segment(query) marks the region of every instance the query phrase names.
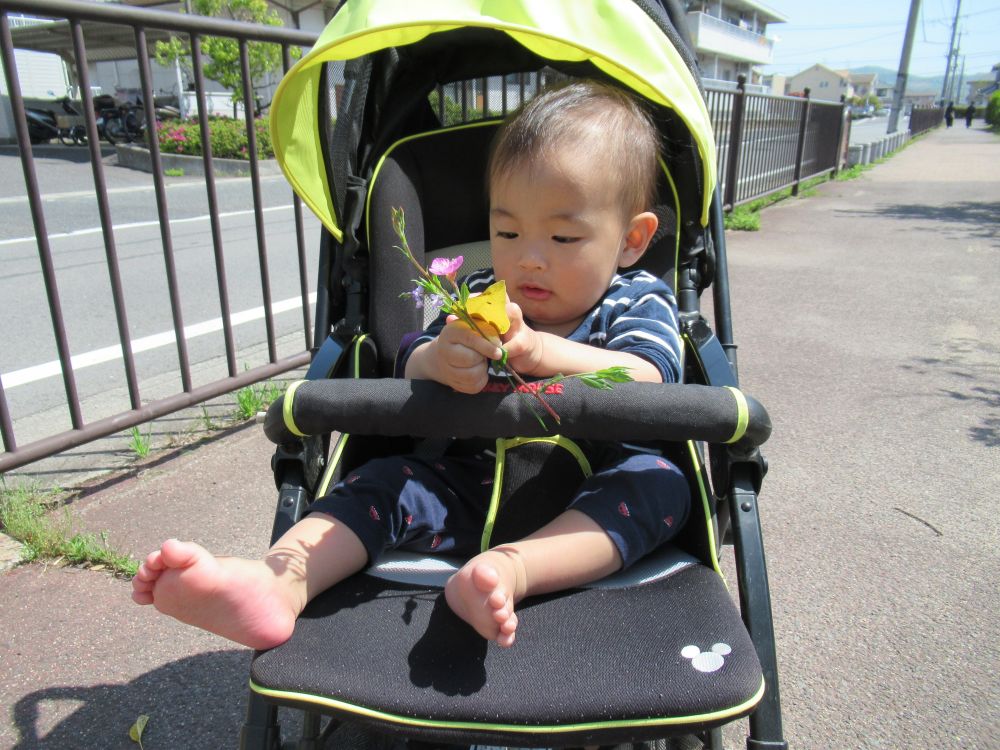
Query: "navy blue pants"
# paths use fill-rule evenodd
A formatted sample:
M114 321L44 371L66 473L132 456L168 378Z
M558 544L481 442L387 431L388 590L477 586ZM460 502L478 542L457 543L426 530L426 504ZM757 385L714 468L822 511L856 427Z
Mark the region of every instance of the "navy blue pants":
M310 507L309 512L321 512L334 517L353 531L367 548L370 563L376 561L385 550L397 549L448 554L467 558L478 554L493 490L494 462L493 455L480 453L470 456L446 456L428 459L412 455L374 459L353 472ZM687 520L691 499L687 480L676 466L661 456L642 453L618 453L582 482L568 507L585 513L607 533L620 552L625 568L673 537Z

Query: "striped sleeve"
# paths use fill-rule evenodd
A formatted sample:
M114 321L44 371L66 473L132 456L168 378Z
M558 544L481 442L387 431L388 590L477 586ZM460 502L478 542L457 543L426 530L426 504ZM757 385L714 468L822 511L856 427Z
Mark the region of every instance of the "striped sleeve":
M611 303L604 335L604 348L633 354L647 360L659 370L664 382L679 382L681 374L681 357L682 345L680 340L676 302L669 288L662 281L644 271L621 278L622 286L613 285L604 304Z

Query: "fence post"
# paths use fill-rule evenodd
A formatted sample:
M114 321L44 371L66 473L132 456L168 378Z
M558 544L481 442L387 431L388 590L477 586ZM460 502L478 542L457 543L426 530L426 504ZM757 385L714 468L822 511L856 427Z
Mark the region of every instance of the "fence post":
M746 76L739 74L737 89L734 95L731 113L731 122L729 138L729 153L727 159L727 171L723 204L731 210L735 207L740 151L744 122Z
M840 122L838 127L836 152L834 169L830 176L831 181L840 172L842 163L846 158L848 152L851 126L851 121L849 117L849 108L846 95L841 95L840 101L842 105ZM845 129L845 122L848 124Z
M805 87L804 94L804 101L801 118L793 182L791 193L794 197L798 195L799 185L801 178L806 132L810 109L810 89Z

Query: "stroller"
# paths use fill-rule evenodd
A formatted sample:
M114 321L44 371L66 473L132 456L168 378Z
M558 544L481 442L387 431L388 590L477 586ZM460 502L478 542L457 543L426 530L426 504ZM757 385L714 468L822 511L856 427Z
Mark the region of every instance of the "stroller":
M581 471L566 443L574 438L657 441L690 480L693 512L679 538L630 569L588 587L521 601L518 646L508 651L484 640L448 609L441 589L460 561L397 552L320 595L302 613L291 641L253 656L243 748L270 748L722 747L722 725L750 714L749 748L783 748L772 622L756 497L767 467L757 448L771 432L764 407L737 389L720 204L715 194L715 147L679 3L668 0L434 0L345 0L312 50L286 76L271 103L274 149L292 185L324 223L316 319L318 347L306 376L268 410L264 432L278 445L272 463L279 492L274 540L349 469L377 456L434 449L444 440L469 437L497 439L495 538L514 538L545 504L563 507ZM557 436L536 419L530 399L518 393L457 394L436 383L391 378L397 346L406 333L424 328L423 313L399 295L412 287L412 266L394 249L391 208L404 208L410 247L420 261L459 254L489 264L488 204L483 187L488 148L502 115L552 79L588 77L631 89L649 102L664 142L658 233L640 265L670 283L678 298L686 358L683 384L624 383L602 392L568 380L556 404L563 417ZM721 545L735 542L740 606L736 606L719 569ZM282 746L278 706L302 711L301 739ZM717 335L699 311L700 296L712 287Z

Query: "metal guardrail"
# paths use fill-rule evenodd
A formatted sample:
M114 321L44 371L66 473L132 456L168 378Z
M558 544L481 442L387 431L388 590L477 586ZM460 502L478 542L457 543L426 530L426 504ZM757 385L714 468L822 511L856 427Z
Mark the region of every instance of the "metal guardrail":
M0 4L0 48L12 109L29 203L72 429L19 446L4 389L0 382L0 430L4 451L0 456L0 473L165 415L306 364L311 344L302 209L296 196L294 207L303 308L305 346L302 354L282 359L277 358L258 163L252 108L245 108L249 159L269 357L268 364L239 373L237 367L208 122L200 48L201 40L208 35L233 38L238 42L243 81L243 101L254 102L249 70L248 42L254 41L281 44L285 70L290 66L290 50L293 45L311 46L317 36L297 31L125 6L65 0L3 0ZM182 393L143 404L134 359L90 83L83 22L130 27L133 32L145 112L145 123L156 123L147 30L154 29L187 35L191 44L200 129L204 151L203 160L229 377L196 388L193 384L181 309L181 298L158 139L148 138L159 224L182 386ZM67 20L72 40L74 61L85 114L85 124L115 312L131 409L118 415L88 423L83 418L42 201L27 126L8 14L14 12Z
M291 46L312 46L317 35L293 30L109 4L64 0L0 0L0 48L16 127L21 161L72 429L21 446L16 442L12 416L0 381L0 474L307 364L312 346L301 201L294 199L299 282L302 300L304 345L302 353L279 360L276 351L258 160L256 154L252 107L245 115L259 260L269 359L267 364L238 373L231 317L206 103L205 79L198 52L205 36L231 37L239 42L244 101L253 101L247 45L251 41L273 42L282 46L285 70L289 67ZM146 123L155 123L147 29L186 35L191 42L199 124L205 149L203 159L228 377L195 387L184 335L175 335L182 391L143 405L135 364L91 91L83 23L125 26L132 29L139 68ZM110 417L87 423L82 415L44 211L28 135L8 14L17 12L69 21L106 258L131 409ZM847 149L847 109L843 105L749 93L741 82L736 91L709 89L707 95L719 152L719 173L727 208L790 186L795 190L804 179L839 169ZM447 98L454 117L464 119L484 110L503 115L535 92L543 81L535 74L482 80L459 89L450 86L438 87L437 109L443 120ZM177 273L158 140L152 137L149 144L164 263L175 334L184 330L181 308L182 291Z
M811 100L807 89L804 98L751 93L745 89L745 80L741 75L736 90L707 89L706 97L716 139L719 182L723 190L723 205L725 210L789 187L795 195L801 182L825 173L834 174L845 164L849 134L849 107L843 102L825 102Z
M944 108L940 107L914 107L911 113L909 121L909 128L911 135L916 135L925 131L941 125L944 120Z

